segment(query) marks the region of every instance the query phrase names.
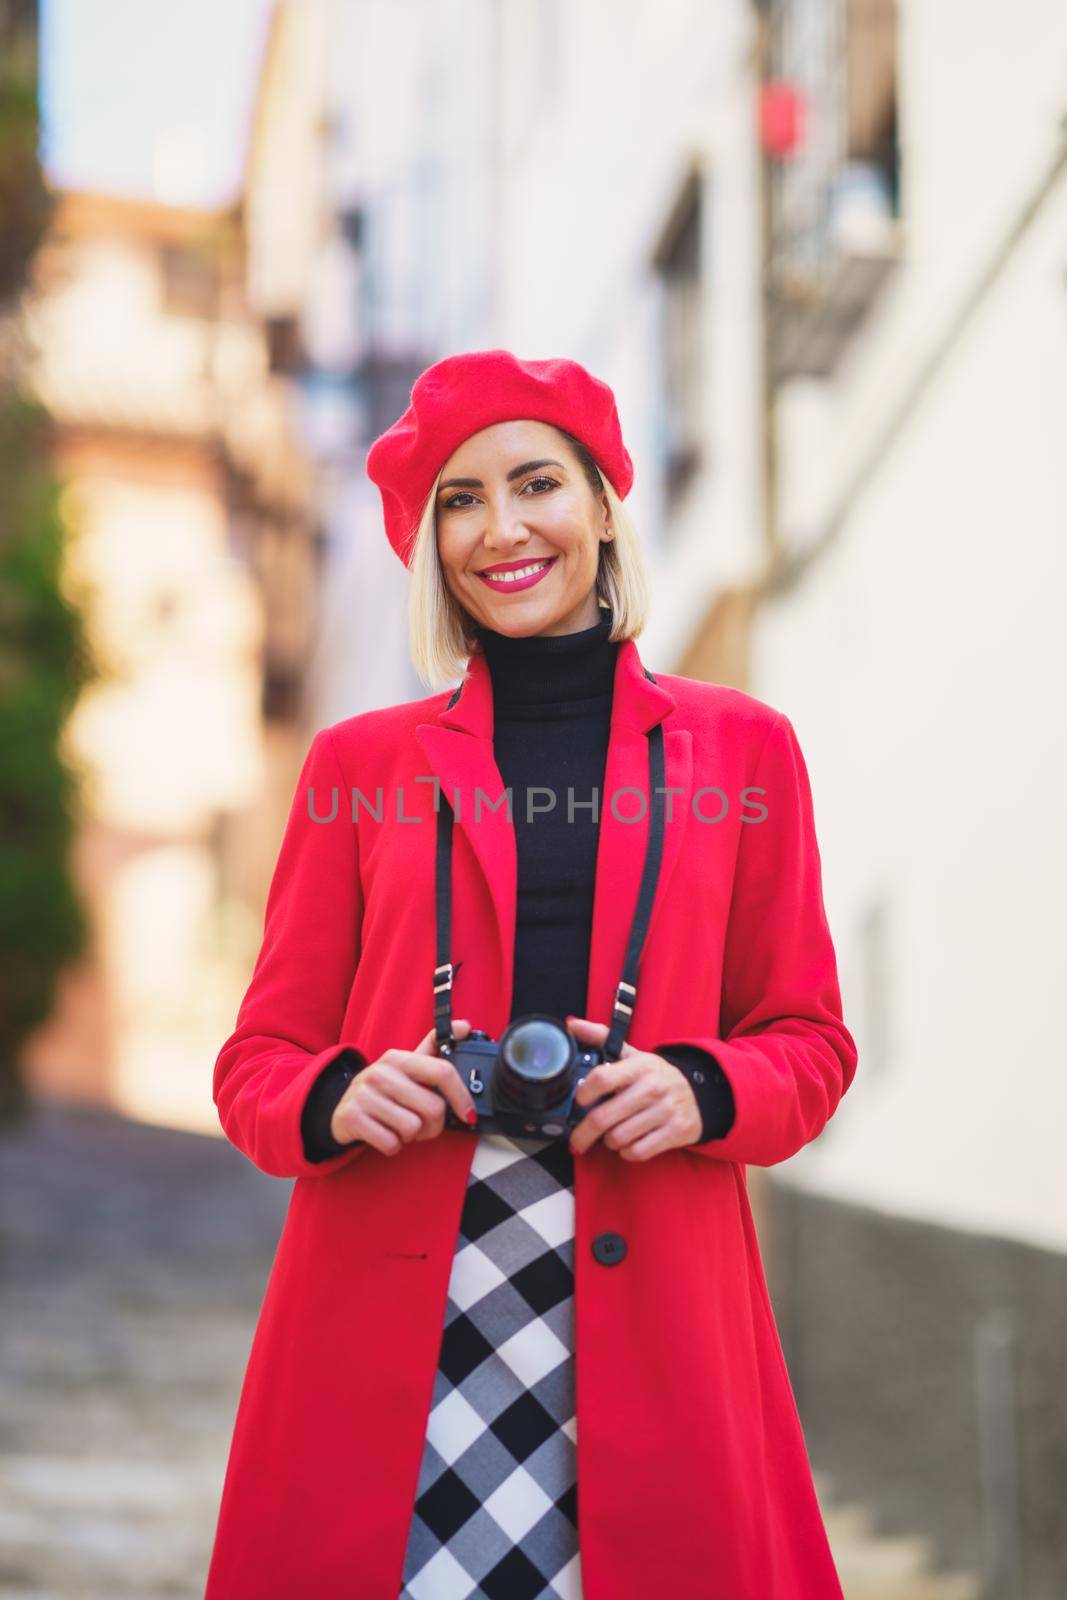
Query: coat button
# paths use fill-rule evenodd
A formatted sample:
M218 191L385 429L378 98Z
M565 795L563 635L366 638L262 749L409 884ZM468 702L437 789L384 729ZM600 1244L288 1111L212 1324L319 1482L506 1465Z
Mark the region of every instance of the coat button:
M626 1253L627 1247L625 1239L617 1233L604 1233L597 1236L592 1243L592 1249L595 1259L603 1265L613 1266L621 1262Z

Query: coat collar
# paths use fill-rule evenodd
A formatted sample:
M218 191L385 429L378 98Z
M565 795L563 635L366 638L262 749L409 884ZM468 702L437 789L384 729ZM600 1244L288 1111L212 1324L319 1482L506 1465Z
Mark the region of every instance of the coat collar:
M464 680L448 702L414 730L421 750L456 813L453 837L453 964L465 958L482 976L473 997L485 1019L475 1025L490 1028L495 1038L510 1019L517 895L517 859L514 827L504 804L492 809L506 789L494 757L492 680L483 651L472 653ZM677 700L664 686L647 677L634 639L621 641L616 658L608 754L602 787L586 1016L609 1023L637 899L649 827L648 730L676 712ZM672 872L677 864L689 816L692 788L692 740L687 728L664 728L665 779L669 806L662 859L645 945L653 940ZM470 902L464 891L461 838L469 845L475 868L488 890L493 926L487 930L481 918L476 938L460 907ZM642 1010L639 971L638 998L628 1037L632 1043Z
M621 641L616 656L611 723L612 734L618 728L642 734L665 718L676 706L675 698L664 688L647 677L634 640ZM446 703L435 719L437 724L491 740L493 735L493 692L489 664L484 652L479 650L471 655L466 675L453 702Z

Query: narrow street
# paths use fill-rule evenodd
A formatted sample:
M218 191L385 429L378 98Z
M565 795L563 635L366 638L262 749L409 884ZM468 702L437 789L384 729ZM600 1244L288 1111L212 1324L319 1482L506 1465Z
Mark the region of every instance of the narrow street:
M0 1136L0 1594L8 1600L153 1600L163 1596L201 1600L240 1382L290 1186L260 1174L223 1140L138 1124L103 1111L45 1107L24 1128ZM923 1541L880 1539L871 1532L865 1507L826 1508L827 1522L848 1600L975 1600L976 1586L966 1576L929 1576Z
M141 1125L106 1112L46 1107L18 1130L0 1135L0 1592L28 1600L202 1596L238 1391L290 1186L260 1174L222 1139Z

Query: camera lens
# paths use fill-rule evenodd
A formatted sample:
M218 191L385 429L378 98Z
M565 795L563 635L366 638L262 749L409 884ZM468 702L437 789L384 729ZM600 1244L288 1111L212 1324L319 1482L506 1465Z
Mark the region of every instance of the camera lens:
M498 1105L530 1110L550 1108L566 1097L572 1086L577 1055L575 1040L557 1019L547 1014L531 1014L516 1020L505 1029L500 1039L498 1065L493 1077L493 1096Z

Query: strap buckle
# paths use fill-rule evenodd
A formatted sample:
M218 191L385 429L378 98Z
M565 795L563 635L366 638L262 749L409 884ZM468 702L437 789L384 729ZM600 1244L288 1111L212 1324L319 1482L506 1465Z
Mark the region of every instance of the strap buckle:
M617 986L614 1004L615 1013L622 1012L628 1017L632 1015L636 998L636 990L635 986L621 979ZM630 1003L626 1003L621 997L624 990L628 991Z
M449 961L434 967L434 993L451 992L454 972L453 962ZM441 973L447 974L442 981L437 981Z

